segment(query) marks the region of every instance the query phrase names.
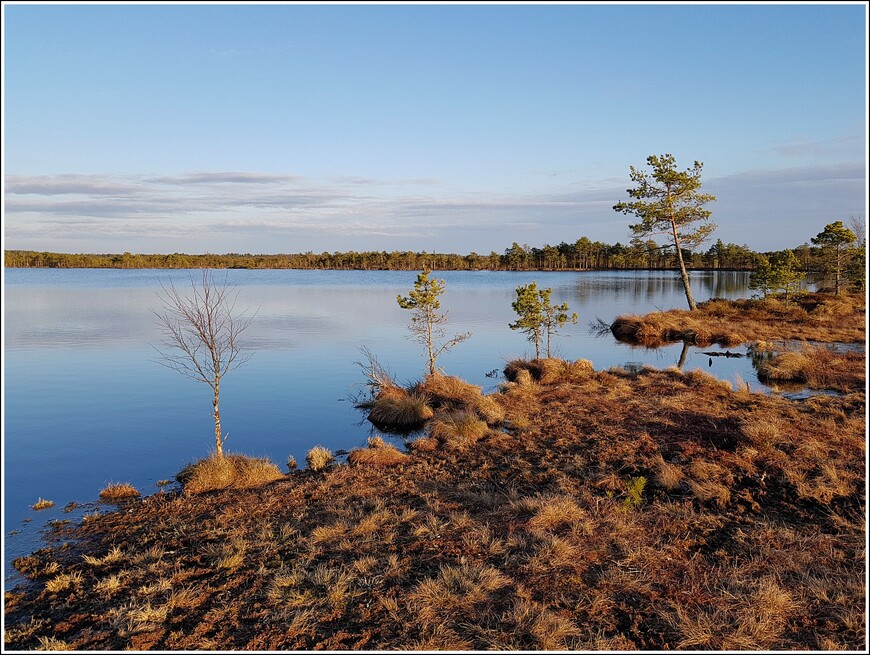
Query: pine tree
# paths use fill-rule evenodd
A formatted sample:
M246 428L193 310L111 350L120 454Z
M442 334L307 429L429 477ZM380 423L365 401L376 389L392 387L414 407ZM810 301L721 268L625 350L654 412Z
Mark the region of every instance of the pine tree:
M693 168L683 172L676 170L676 160L671 154L661 156L651 155L646 162L653 168L650 174L630 166L630 178L639 186L626 190L635 201L617 203L612 209L627 214L633 214L640 218L640 223L629 226L635 235L644 237L656 234L668 234L674 246L686 297L691 311L697 308L691 290L683 253L683 247L699 244L715 230L716 225L708 222L711 212L702 207L707 203L715 200L715 196L698 192L701 186L700 176L703 164L695 160ZM693 226L697 221L702 224Z
M539 290L535 281L527 285L523 285L516 288L517 299L512 303L512 307L519 317L516 322L509 324L509 328L526 332L530 341L535 344L535 358L540 360L542 339L546 334L546 352L548 359L551 355L551 344L552 336L567 322L577 323L577 313L568 314L569 308L567 303L552 306L550 298L552 292L551 288Z
M857 237L853 231L845 227L842 221L836 221L825 226L824 230L810 241L833 253L827 257L827 266L829 270L833 270L835 275L835 294L839 295L842 267L842 258L845 247L856 241Z
M455 335L451 340L438 344L438 339L443 339L446 333L447 314L438 314L440 307L439 296L445 292L445 281L430 277L431 271L425 268L417 277L414 286L407 297L397 296L399 307L413 311L409 328L413 338L425 346L428 363L429 374L433 375L437 372L436 363L438 356L470 337L471 333Z

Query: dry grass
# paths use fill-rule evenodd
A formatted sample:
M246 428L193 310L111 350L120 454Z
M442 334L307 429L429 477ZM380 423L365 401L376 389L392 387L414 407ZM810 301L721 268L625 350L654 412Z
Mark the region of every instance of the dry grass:
M75 549L56 544L14 562L31 579L7 597L6 647L31 651L51 637L86 651L337 651L474 650L519 651L654 650L863 651L865 644L865 400L863 392L798 400L728 389L704 376L652 370L588 371L571 382L507 386L495 399L506 413L507 430L490 430L476 411L435 400L443 434L414 441L400 467L336 464L316 473L303 471L255 490L225 489L203 496L171 490L68 529ZM457 448L449 446L462 417L478 431ZM377 453L390 447L375 437L359 453Z
M321 471L329 467L335 460L334 456L330 450L322 446L314 446L306 455L306 464L309 469L315 471Z
M463 451L471 447L486 435L489 430L486 422L479 418L475 412L465 411L458 411L437 415L429 424L429 435L450 450Z
M741 300L714 299L699 304L697 311L677 310L651 313L645 316L627 315L618 317L611 326L611 332L617 340L649 347L658 347L667 343L682 341L701 346L717 343L727 347L758 340L797 339L825 342L850 342L863 343L865 339L865 296L855 294L836 297L826 294L814 293L801 295L793 302L786 303L776 298Z
M96 557L88 555L83 555L82 559L91 566L98 567L115 564L124 561L126 557L121 548L116 545L111 548L106 555L100 557Z
M680 310L671 310L640 316L618 316L611 326L611 332L619 341L651 347L657 347L670 343L681 341L700 346L708 346L715 343L724 346L735 346L745 341L745 337L732 330L715 324L719 322L707 317L700 317L697 313Z
M111 483L99 492L99 498L105 502L116 503L135 498L140 496L139 491L129 483Z
M483 396L482 388L471 384L457 377L437 373L427 376L414 390L427 396L438 412L465 411L473 411L482 419L491 425L496 425L502 422L505 416L504 409L493 396Z
M380 467L389 466L394 466L405 463L409 458L407 454L401 452L394 446L390 444L386 444L381 437L374 437L369 439L367 449L356 449L350 452L348 456L348 463L352 465Z
M55 505L54 501L43 499L40 497L36 503L30 507L34 510L39 511L53 507Z
M521 386L526 386L533 382L549 385L555 384L580 382L589 376L593 371L593 365L589 360L581 359L574 361L568 361L556 358L546 358L531 360L517 359L509 362L504 370L505 377L510 381Z
M214 455L185 466L177 475L177 479L183 486L185 493L194 494L229 488L250 488L262 486L283 478L284 476L275 464L264 458L256 458L238 454L226 454L222 457Z
M816 347L805 345L800 351L786 351L764 359L757 366L758 375L760 380L767 383L787 382L800 383L814 389L828 389L840 391L857 391L864 388L866 380L866 361L863 353L849 352L838 352L826 347Z
M429 399L423 394L409 391L397 386L387 386L382 388L368 404L359 405L369 409L369 419L373 424L381 429L392 431L412 431L421 427L426 421L434 416L434 412L429 403Z

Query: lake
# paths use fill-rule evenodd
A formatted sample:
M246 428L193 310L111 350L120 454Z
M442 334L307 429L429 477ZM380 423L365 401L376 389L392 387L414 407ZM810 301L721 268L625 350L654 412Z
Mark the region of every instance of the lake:
M185 464L208 454L214 447L210 389L158 364L155 349L161 338L152 310L160 307L160 283L189 287L191 275L199 279L199 270L4 269L4 550L7 578L12 558L37 548L38 530L49 520L77 519L82 514L62 512L67 502L93 503L99 491L111 482L129 482L144 494L154 493L158 480L171 479ZM364 390L361 349L366 347L401 384L421 378L424 370L423 346L407 338L410 313L398 307L396 296L410 291L417 273L404 271L229 270L215 273L239 289L237 308L258 312L243 340L253 355L247 365L230 373L222 382L221 413L227 451L269 457L283 468L290 455L303 465L307 451L316 445L345 450L364 445L372 429L349 399ZM565 301L579 314L578 324L565 326L555 341L554 356L590 359L596 368L647 364L664 369L680 359L681 345L655 350L631 348L591 333L589 323L599 318L609 323L618 315L687 306L680 280L676 272L480 272L435 272L447 282L441 310L448 310L448 335L472 331L472 337L438 360L446 373L459 376L492 392L502 379L501 371L508 360L534 354L533 345L507 325L517 318L511 307L516 287L536 280L539 288L552 288L553 304ZM692 272L695 299L748 297L748 272ZM690 348L684 368L701 368L733 381L739 376L760 388L748 359L704 356L709 348ZM55 507L38 513L30 508L40 497L55 501Z

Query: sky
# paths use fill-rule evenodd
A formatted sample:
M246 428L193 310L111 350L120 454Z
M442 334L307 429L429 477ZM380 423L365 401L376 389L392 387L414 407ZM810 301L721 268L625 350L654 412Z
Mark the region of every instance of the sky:
M502 252L514 242L538 247L581 238L627 244L633 219L611 208L628 197L630 165L646 170L647 156L673 153L681 170L703 162L702 190L718 197L710 206L717 238L763 251L805 244L830 222L867 216L867 7L865 3L757 4L153 4L51 4L3 3L3 248L79 253L277 253L387 250L469 253Z

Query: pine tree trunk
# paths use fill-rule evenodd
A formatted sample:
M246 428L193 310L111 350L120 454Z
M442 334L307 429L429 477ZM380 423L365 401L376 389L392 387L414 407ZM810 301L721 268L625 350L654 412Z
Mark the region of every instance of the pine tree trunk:
M840 283L841 261L841 248L840 244L836 244L836 259L835 282L835 295L840 295Z
M682 281L690 310L695 311L697 307L692 294L690 286L689 277L685 265L675 222L672 219L672 231L678 259Z

